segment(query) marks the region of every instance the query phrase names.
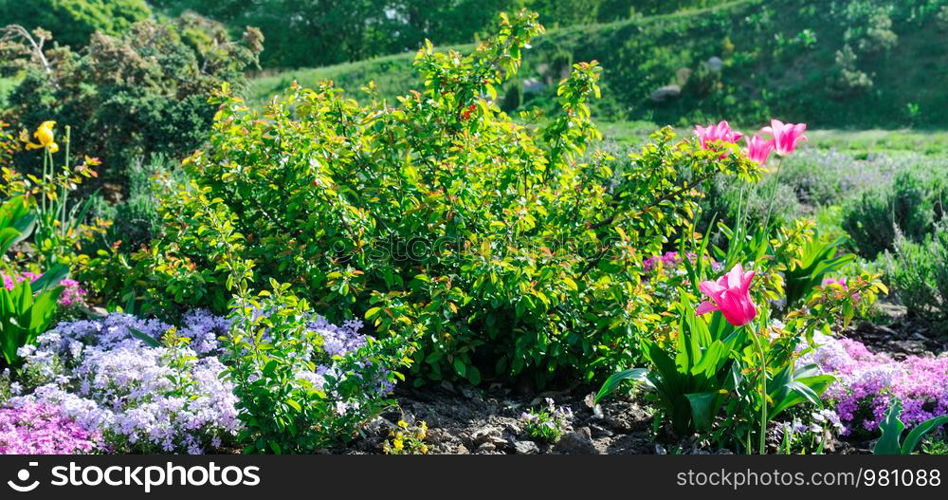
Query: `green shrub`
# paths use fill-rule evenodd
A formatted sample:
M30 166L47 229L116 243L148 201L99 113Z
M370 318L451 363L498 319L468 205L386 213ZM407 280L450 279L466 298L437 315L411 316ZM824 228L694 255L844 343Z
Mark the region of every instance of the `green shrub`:
M322 345L324 330L313 326L314 318L306 302L286 293L287 287L273 284L273 292L262 294L257 299L243 298L237 300L230 333L223 338L228 379L233 382L239 416L245 427L236 440L248 444L244 452L271 453L311 453L354 437L358 430L393 402L385 398L395 380L399 348L369 339L365 345L341 354L329 353ZM335 342L351 343L352 338L333 338ZM346 335L352 333L338 328L334 335Z
M894 252L886 258L885 263L888 278L896 294L911 313L935 322L948 322L948 221L940 223L934 234L928 236L919 244L902 237L896 239Z
M105 164L102 181L124 185L128 166L138 156L153 153L175 156L191 152L204 141L215 110L206 102L211 91L219 87L222 81L240 81L243 70L253 64L260 49L260 40L251 28L242 42L231 41L222 27L198 16L190 15L159 24L149 21L138 22L117 38L96 32L81 53L60 50L50 55L51 71L32 65L9 99L12 106L3 116L9 121L30 129L49 119L72 125L73 157L91 156L101 158Z
M158 210L157 189L160 180L175 179L177 163L161 155L153 155L148 161L137 157L128 168L128 182L127 197L112 205L101 196L94 197L95 205L93 211L99 219L113 221L102 240L105 246L117 245L124 251L133 251L150 242L160 231L161 217Z
M165 233L128 265L142 272L131 284L137 296L157 296L171 289L173 300L215 306L226 304L230 262L251 262L257 287L270 277L289 284L333 322L362 313L382 335L396 335L419 344L413 368L419 379L463 378L477 384L485 379L529 375L538 383L580 376L588 379L638 357L638 335L649 333L656 316L644 313L653 299L637 285L643 256L658 253L665 242L688 225L697 194L694 188L720 171L755 178L758 168L729 148L725 154L701 150L693 140L677 141L669 128L654 134L652 143L620 164L604 154L580 155L597 136L585 101L597 95L598 65L580 63L559 89L561 112L540 128L519 127L482 95L491 95L518 66L522 45L541 30L533 16L525 13L501 21L500 34L470 55L434 52L430 46L420 51L416 64L425 81L424 91L400 98L395 108L376 101L362 107L328 82L313 90L295 88L260 111L248 109L240 99L224 94L209 148L185 162L194 184L180 188L164 198ZM232 251L222 251L220 241L233 241Z
M509 84L500 103L500 108L502 111L510 113L520 108L523 102L523 85L518 81L514 81Z
M54 39L62 45L79 48L88 43L91 35L97 31L114 36L119 35L134 23L147 18L152 14L145 0L30 0L25 2L17 0L0 0L0 24L17 24L29 29L42 28L52 33Z
M883 251L893 250L897 234L901 234L910 241L919 242L932 231L934 220L944 211L941 190L943 185L929 174L913 169L900 173L890 182L864 192L860 197L853 199L844 204L842 226L851 238L859 254L867 258L874 258Z
M717 176L701 203L703 220L706 224L713 217L730 226L744 224L750 227L758 226L765 223L772 227L787 224L804 214L804 209L790 184L784 181L782 172L780 175L768 175L763 182L753 184L737 183L725 176Z

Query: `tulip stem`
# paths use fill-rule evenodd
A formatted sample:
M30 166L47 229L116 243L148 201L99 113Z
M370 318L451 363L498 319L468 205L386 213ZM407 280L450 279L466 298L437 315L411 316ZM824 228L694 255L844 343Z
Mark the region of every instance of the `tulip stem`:
M758 349L760 356L760 375L761 380L760 387L761 404L760 425L759 448L759 455L766 455L767 412L767 380L766 357L762 339L755 335L756 339L755 343Z

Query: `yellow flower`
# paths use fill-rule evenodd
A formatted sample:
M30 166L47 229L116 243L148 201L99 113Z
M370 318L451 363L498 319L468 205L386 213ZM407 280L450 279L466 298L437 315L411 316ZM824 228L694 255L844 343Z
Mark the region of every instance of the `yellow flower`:
M44 121L32 135L40 142L36 143L31 142L28 134L25 130L20 133L20 140L26 143L26 150L47 148L49 152L54 153L58 152L59 147L55 140L53 129L56 125L56 121Z
M393 446L396 451L402 451L404 447L403 441L400 439L397 439L393 440Z

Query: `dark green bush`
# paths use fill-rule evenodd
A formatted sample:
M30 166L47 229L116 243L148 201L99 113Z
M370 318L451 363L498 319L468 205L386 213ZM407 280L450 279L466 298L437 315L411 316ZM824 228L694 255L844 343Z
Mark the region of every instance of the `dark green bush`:
M541 128L527 128L514 123L486 98L517 70L523 45L540 30L534 17L524 13L501 23L500 35L467 56L422 49L415 63L425 82L424 92L404 96L394 108L376 101L362 107L328 82L313 90L295 88L260 111L249 110L239 99L224 94L209 147L185 164L194 182L173 191L163 199L164 234L127 263L131 292L139 298L218 307L227 303L235 263L251 263L253 287L260 288L271 278L287 283L332 322L363 315L381 336L394 335L417 344L415 380L461 378L474 382L530 375L538 384L606 374L638 357L638 336L653 333L652 297L639 284L643 256L661 252L663 245L689 225L697 194L695 187L719 172L756 177L756 167L738 154L703 151L691 140L677 141L669 128L658 132L649 146L621 163L606 155L582 153L600 135L590 122L586 100L597 96L598 66L581 62L560 86L560 112Z
M732 227L741 224L751 227L756 227L766 223L771 227L788 224L804 214L804 209L790 185L783 180L782 176L770 175L758 184L738 183L726 176L719 176L712 182L704 199L700 202L702 209L702 230L712 217Z
M97 32L81 52L57 51L50 73L34 65L10 95L11 108L3 115L7 121L32 129L43 121L52 120L72 126L73 156L89 155L103 159L103 180L120 186L126 182L128 165L139 156L158 152L173 157L190 153L205 140L215 110L207 101L213 89L219 88L223 81L240 81L244 69L255 63L256 54L261 50L259 34L251 29L241 42L231 41L221 26L197 16L189 15L162 24L146 21L138 22L118 38Z
M96 197L94 212L96 217L113 222L102 239L104 246L116 245L124 251L134 251L150 241L159 234L161 219L158 209L158 203L156 189L158 180L176 177L177 164L162 155L154 155L148 160L137 158L129 165L127 195L116 203L110 203L101 196Z
M898 174L892 181L871 189L844 204L842 226L849 235L859 254L867 258L874 258L885 250L894 250L898 233L910 241L920 242L932 231L934 222L943 212L941 197L942 184L929 173L911 169Z
M911 313L936 323L947 324L948 320L948 219L939 224L934 234L928 235L920 244L901 237L897 238L894 252L886 257L887 276L896 294Z
M517 110L523 104L523 85L518 81L513 81L508 85L503 98L500 103L500 109L508 113Z

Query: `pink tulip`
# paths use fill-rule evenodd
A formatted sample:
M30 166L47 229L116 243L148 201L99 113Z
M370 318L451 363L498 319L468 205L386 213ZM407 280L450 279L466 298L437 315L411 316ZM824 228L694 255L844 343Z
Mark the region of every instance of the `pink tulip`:
M726 121L721 121L716 125L712 124L707 127L696 126L694 132L700 139L702 149L710 149L709 143L715 141L721 141L729 143L735 143L744 135L732 129Z
M748 158L758 164L765 164L774 148L774 140L765 140L756 134L751 138L747 138L747 147L744 151Z
M720 311L728 322L735 326L741 326L751 322L756 316L757 312L749 294L750 285L755 274L754 271L745 272L740 264L736 264L726 275L721 277L716 281L703 281L698 288L711 300L702 302L696 309L696 314L700 315L714 311Z
M774 146L777 153L782 156L789 155L796 148L799 141L808 139L803 134L807 127L804 123L796 124L786 123L773 119L770 127L765 127L761 129L761 133L770 134L773 138Z
M848 290L846 278L832 279L834 278L825 278L822 283L823 288L835 285L840 287L844 290Z

